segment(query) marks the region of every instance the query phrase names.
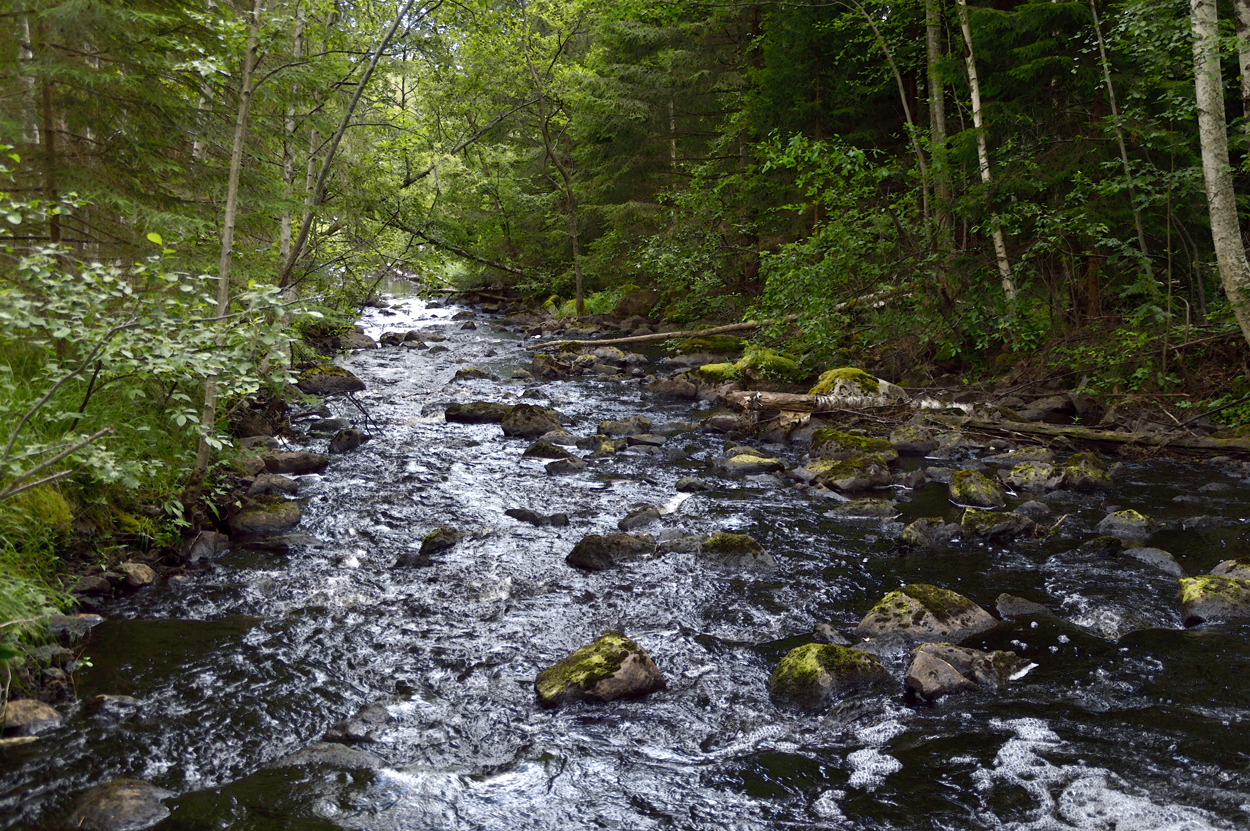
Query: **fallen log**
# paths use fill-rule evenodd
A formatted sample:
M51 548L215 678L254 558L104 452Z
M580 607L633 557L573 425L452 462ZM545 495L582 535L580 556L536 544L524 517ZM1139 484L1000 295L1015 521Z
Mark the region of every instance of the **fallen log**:
M527 350L534 351L542 349L561 349L565 347L596 346L617 346L661 341L671 339L682 339L709 336L754 330L760 326L770 324L777 321L750 321L705 329L658 333L610 339L572 340L548 341L543 343L526 346Z
M1061 425L1021 422L994 422L972 419L957 419L949 421L954 425L967 429L973 429L992 433L1061 439L1096 444L1136 444L1163 448L1245 454L1250 453L1250 439L1219 439L1203 436L1160 433L1123 432L1072 425Z
M908 405L906 400L888 400L883 396L865 396L859 401L842 396L837 396L755 391L733 391L724 397L730 405L747 410L814 412L877 407L893 408Z

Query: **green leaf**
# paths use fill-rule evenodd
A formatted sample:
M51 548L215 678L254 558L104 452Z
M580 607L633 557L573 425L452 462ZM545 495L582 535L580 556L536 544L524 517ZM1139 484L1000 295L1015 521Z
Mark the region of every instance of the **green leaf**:
M154 232L150 232L145 236L149 241L157 245L163 245L163 240L160 234Z

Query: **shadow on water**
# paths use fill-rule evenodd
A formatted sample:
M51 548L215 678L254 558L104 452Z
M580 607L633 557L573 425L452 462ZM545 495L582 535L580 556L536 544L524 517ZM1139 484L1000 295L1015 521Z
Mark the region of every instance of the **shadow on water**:
M700 418L706 411L645 400L636 384L585 379L547 383L508 379L529 361L517 336L482 314L471 331L451 319L460 308L431 309L410 296L365 316L368 333L415 329L446 351L391 348L354 354L344 362L370 386L360 397L379 426L373 441L302 483L303 541L286 552L234 550L208 569L118 603L84 647L93 664L76 672L80 702L99 694L130 695L142 702L131 718L106 722L80 707L40 742L3 751L0 828L56 829L79 791L119 775L145 779L177 793L162 829L755 829L1194 829L1250 827L1250 627L1180 628L1173 579L1133 561L1086 556L1077 549L1111 506L1145 509L1166 526L1150 544L1171 550L1189 574L1250 548L1243 489L1213 493L1199 505L1171 500L1225 475L1202 464L1131 463L1111 494L1055 496L1053 521L1066 517L1047 538L902 555L892 541L900 524L921 516L959 517L940 484L898 494L899 524L839 521L824 514L837 504L773 480L728 479L710 466L725 439L695 431L670 437L674 459L627 450L570 477L550 477L495 425L444 424L445 405L473 400L541 403L570 416L576 435L591 435L598 420L642 413L656 423ZM1054 615L1006 622L968 645L1015 651L1038 667L1002 692L967 694L917 706L902 697L903 655L886 662L900 679L896 692L809 715L778 708L768 698L767 680L777 660L823 622L847 633L884 592L913 581L954 588L990 610L1003 591L1045 604ZM742 531L757 537L779 561L772 571L725 573L680 552L591 575L568 568L563 559L582 535L607 532L642 502L666 507L660 529ZM646 700L542 710L534 701L533 678L544 668L607 629L622 629L649 650L669 684ZM272 766L366 704L382 701L394 722L369 749L385 761L375 770ZM424 568L397 567L440 524L458 527L465 539ZM568 527L533 527L503 514L514 507L570 515ZM702 475L713 490L676 499L676 479ZM468 365L503 380L453 380ZM1196 530L1185 526L1198 512L1224 518ZM359 415L344 401L329 402L344 419ZM775 451L793 464L803 451L793 446Z

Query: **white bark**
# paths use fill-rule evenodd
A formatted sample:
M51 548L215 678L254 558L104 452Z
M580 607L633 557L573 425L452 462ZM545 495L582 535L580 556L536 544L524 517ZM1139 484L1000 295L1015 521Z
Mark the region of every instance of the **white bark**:
M943 83L936 69L943 57L941 47L942 25L940 0L925 0L928 100L931 142L930 156L934 182L935 206L934 213L937 225L939 245L948 252L953 246L951 207L952 189L946 149L947 138Z
M956 0L960 24L966 48L966 65L971 95L973 124L977 139L978 161L982 181L987 187L993 184L985 132L983 125L981 99L971 32L968 17L966 0ZM1016 290L1007 253L1005 241L1001 228L996 221L992 221L992 232L997 261L1004 293L1009 301L1015 301Z
M1216 0L1190 0L1194 37L1195 83L1203 171L1215 254L1223 286L1232 306L1244 338L1250 343L1250 268L1242 242L1238 220L1229 155L1227 129L1220 68Z
M1234 0L1240 76L1240 87L1244 122L1243 127L1250 136L1250 0Z

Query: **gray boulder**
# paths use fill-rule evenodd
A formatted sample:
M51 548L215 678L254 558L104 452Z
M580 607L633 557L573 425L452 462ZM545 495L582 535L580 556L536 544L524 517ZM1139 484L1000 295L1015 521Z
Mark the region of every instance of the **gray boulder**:
M1178 598L1181 605L1181 615L1184 625L1188 627L1200 624L1250 620L1250 580L1209 574L1196 577L1180 579Z
M529 446L522 454L523 458L533 458L553 460L563 459L565 460L576 459L580 460L577 455L564 448L545 440L540 439Z
M504 435L529 439L536 439L548 432L562 428L561 418L559 413L552 409L530 404L518 404L511 409L501 422Z
M301 513L298 503L276 496L251 497L243 508L229 518L227 524L232 537L249 536L266 536L280 534L299 524Z
M1134 547L1123 550L1123 555L1129 557L1177 578L1183 577L1184 573L1172 554L1162 549L1147 547Z
M1113 536L1122 539L1143 540L1154 534L1158 529L1157 522L1135 510L1128 509L1112 513L1103 518L1098 524L1096 530L1103 535Z
M500 424L515 405L478 401L461 404L455 404L448 406L444 412L445 421L453 423L461 423L476 424L491 423Z
M978 508L1000 508L1005 506L1005 497L1002 489L997 483L975 470L957 470L952 475L949 485L949 500L957 505Z
M601 421L598 426L598 433L609 437L618 438L648 433L653 425L649 419L640 415L634 415L622 420L609 420Z
M365 390L366 386L363 381L346 369L332 364L326 364L311 369L302 374L296 384L299 389L307 394L324 396L348 394Z
M571 454L569 458L562 459L558 459L549 463L545 466L545 470L548 475L566 475L576 473L583 470L587 467L587 463L583 460Z
M555 707L574 701L604 702L624 698L637 698L665 688L665 680L653 661L643 648L620 632L610 631L539 673L535 680L535 690L540 704L546 707Z
M330 454L341 454L350 452L358 448L372 438L359 429L347 428L336 433L331 439L328 450Z
M902 425L891 432L888 440L897 453L904 454L924 455L932 451L938 446L931 430L915 425Z
M279 768L316 766L340 770L375 770L384 767L386 763L381 757L374 753L345 746L337 742L319 742L272 762L268 767Z
M776 565L775 559L758 542L748 535L724 532L719 532L703 542L699 552L700 558L717 566L731 568L771 567Z
M899 541L901 545L911 548L940 548L950 543L959 533L960 527L954 523L948 523L941 517L928 517L918 519L907 525L900 534Z
M1224 576L1241 579L1250 580L1250 557L1243 557L1221 561L1216 567L1212 569L1211 574L1220 576Z
M1005 687L1014 675L1027 667L1027 663L1010 651L986 652L958 647L945 643L927 643L913 651L911 663L905 675L905 684L908 689L923 699L931 701L941 696L971 690L996 690Z
M4 734L14 736L31 736L58 727L62 721L61 715L49 705L34 699L18 699L9 701L5 704L3 730Z
M1112 486L1112 477L1096 455L1089 451L1072 455L1061 467L1063 478L1062 486L1069 489L1084 492L1107 489Z
M328 465L330 459L327 455L305 451L291 451L287 452L273 452L264 454L260 457L266 471L270 473L303 475L323 472Z
M622 532L627 532L650 525L660 520L661 514L656 506L646 505L633 510L618 522L618 527Z

